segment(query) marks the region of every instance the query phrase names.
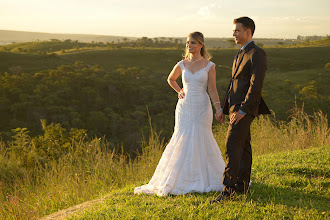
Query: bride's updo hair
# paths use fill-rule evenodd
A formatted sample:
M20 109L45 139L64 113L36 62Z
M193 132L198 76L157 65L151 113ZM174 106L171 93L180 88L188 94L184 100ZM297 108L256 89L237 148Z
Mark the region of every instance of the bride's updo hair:
M207 52L207 50L204 43L204 37L202 33L200 32L193 32L189 34L188 37L191 37L196 40L199 44L203 45L203 47L202 47L200 52L202 57L203 57L208 60L209 60L213 57ZM184 58L187 59L189 56L189 48L188 50L186 47L185 52Z

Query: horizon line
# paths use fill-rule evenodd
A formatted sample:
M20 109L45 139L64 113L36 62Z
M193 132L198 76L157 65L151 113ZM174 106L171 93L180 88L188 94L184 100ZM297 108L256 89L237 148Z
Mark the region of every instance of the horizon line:
M37 31L19 30L14 30L4 29L0 29L0 31L4 31L23 32L35 33L46 34L50 34L69 35L83 35L102 36L120 37L139 38L145 37L150 38L159 38L163 37L168 38L187 38L184 36L160 36L156 37L140 36L119 35L114 35L98 34L92 33L94 34L84 33L67 33L61 32L63 33L57 32L47 32ZM298 38L282 37L254 37L254 39L296 39ZM325 37L329 36L329 34L323 35L299 35L299 34L296 36L303 36L301 37L312 36L320 36ZM208 38L233 38L232 36L228 37L219 37L212 36L208 37L204 37L207 39Z

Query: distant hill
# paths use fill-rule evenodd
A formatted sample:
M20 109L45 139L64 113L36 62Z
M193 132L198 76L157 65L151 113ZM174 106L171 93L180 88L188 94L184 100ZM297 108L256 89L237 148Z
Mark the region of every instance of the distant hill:
M101 42L105 43L110 42L118 43L119 41L124 42L135 41L140 39L137 37L118 36L104 35L78 34L58 34L50 33L34 32L20 31L4 30L0 30L0 45L6 45L14 43L31 42L42 41L47 41L56 39L61 41L69 39L73 41L77 41L87 43L97 43ZM271 47L281 45L281 46L286 45L295 44L304 42L304 40L291 39L271 38L256 38L255 41L259 46L264 47ZM232 37L226 38L222 37L216 38L207 38L206 36L205 41L206 47L210 49L219 48L240 48L235 43ZM186 37L178 37L174 38L170 37L159 37L155 38L150 38L147 40L160 41L167 41L174 42L176 38L180 44L186 42Z
M103 35L81 34L58 34L50 33L34 32L20 31L4 30L0 30L0 45L10 44L14 42L17 43L21 42L40 41L44 41L52 39L66 40L65 39L77 40L80 42L109 42L121 40L125 38L129 40L134 40L138 38L132 37L119 36Z
M323 39L312 41L308 41L310 40L304 41L304 42L293 45L288 46L291 47L319 47L330 46L330 37L328 37Z
M25 52L32 53L49 52L62 51L66 50L83 48L98 47L106 47L106 44L102 43L84 43L73 41L66 40L64 41L44 41L26 42L16 43L5 45L0 46L0 51L17 52Z

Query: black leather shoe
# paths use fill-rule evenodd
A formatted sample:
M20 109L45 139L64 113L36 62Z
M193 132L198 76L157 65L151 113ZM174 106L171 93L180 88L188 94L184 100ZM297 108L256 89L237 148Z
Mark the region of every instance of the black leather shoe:
M249 188L242 190L236 190L236 193L241 194L247 194L249 192Z
M210 204L217 203L218 203L225 200L230 199L232 198L232 194L230 194L230 193L226 191L222 191L216 198L216 199L210 201Z
M249 184L247 184L243 182L244 183L238 183L237 182L235 191L240 194L247 194L249 190L250 187Z

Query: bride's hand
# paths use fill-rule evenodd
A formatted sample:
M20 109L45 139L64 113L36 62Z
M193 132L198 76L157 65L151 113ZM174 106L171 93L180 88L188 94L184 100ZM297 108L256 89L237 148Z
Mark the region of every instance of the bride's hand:
M185 95L184 90L183 92L183 87L178 94L178 98L181 99L183 99Z

